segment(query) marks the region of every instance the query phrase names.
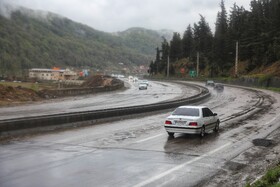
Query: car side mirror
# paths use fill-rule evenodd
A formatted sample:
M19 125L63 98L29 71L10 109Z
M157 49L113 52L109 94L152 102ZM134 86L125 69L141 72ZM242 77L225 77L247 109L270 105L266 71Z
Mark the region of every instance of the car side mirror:
M217 113L214 113L213 116L217 116Z

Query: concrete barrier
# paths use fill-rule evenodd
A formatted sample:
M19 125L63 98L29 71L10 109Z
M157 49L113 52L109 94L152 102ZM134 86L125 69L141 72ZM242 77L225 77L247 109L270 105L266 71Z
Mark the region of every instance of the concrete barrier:
M70 96L81 95L97 93L101 92L114 91L119 89L124 88L124 82L120 82L110 86L91 87L81 88L66 88L51 90L46 90L39 92L40 95L47 98L49 97L53 97Z

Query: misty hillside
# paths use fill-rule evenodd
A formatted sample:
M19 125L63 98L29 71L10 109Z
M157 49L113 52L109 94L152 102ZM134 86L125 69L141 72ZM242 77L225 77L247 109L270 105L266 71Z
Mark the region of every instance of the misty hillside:
M164 37L168 40L171 40L173 33L174 32L166 30L158 31L149 30L142 28L131 28L125 31L116 33L116 35L122 38L127 46L131 48L133 48L140 52L144 54L154 55L156 51L155 52L155 48L160 45L156 45L154 44L159 44L163 41L162 37Z
M158 32L141 28L135 28L122 32L112 34L99 31L84 25L58 15L46 12L35 11L23 8L11 12L9 18L3 15L3 11L0 15L0 76L20 75L22 71L31 68L49 68L54 66L63 67L74 67L81 68L83 67L110 71L111 70L118 70L123 67L129 68L140 64L148 65L155 54L155 48L161 44L162 39L162 35Z

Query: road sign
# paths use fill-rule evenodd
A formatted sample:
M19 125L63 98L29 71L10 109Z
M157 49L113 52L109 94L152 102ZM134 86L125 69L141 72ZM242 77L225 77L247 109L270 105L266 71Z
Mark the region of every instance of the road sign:
M190 77L195 77L196 75L196 71L194 70L190 70L189 73Z

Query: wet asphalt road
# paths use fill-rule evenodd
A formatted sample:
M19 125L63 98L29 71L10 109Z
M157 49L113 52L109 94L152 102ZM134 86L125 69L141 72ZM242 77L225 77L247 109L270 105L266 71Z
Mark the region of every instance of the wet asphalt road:
M0 108L0 119L8 119L22 117L43 115L63 113L86 111L119 107L124 107L129 106L149 104L154 103L176 99L176 98L187 97L197 94L199 92L196 90L190 89L187 87L183 87L175 84L168 83L158 82L152 81L149 85L147 90L138 90L138 83L126 82L126 87L129 88L124 91L117 91L92 95L70 97L55 99L28 105L22 106L17 106L5 108Z
M160 114L119 121L71 130L21 138L2 143L0 149L0 186L6 187L65 186L165 186L207 186L208 182L229 162L248 149L253 147L252 139L265 137L279 127L280 115L280 95L268 91L258 92L246 90L239 88L225 87L225 91L217 94L211 87L212 96L207 102L199 103L210 107L213 111L218 113L222 122L220 133L208 133L204 138L194 135L175 134L175 138L169 138L163 127L164 120L172 110ZM210 186L219 186L212 182Z

